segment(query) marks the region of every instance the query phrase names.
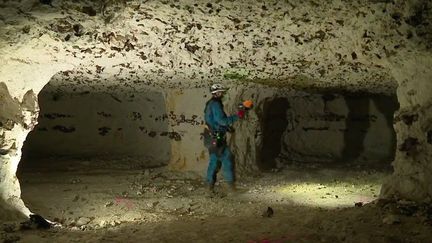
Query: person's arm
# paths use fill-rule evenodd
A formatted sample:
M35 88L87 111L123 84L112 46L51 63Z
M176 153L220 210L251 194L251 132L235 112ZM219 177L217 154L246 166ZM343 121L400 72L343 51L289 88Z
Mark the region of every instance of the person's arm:
M228 127L238 120L239 120L239 116L238 115L226 116L224 114L223 109L220 103L215 102L214 104L213 102L212 108L214 119L214 120L219 126L223 126Z

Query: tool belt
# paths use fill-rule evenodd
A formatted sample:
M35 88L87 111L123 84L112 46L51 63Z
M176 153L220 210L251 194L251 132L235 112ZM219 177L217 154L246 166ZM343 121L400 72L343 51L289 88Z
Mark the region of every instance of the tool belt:
M226 143L226 133L224 132L211 131L206 127L204 130L203 136L204 140L204 146L208 148L211 153L215 151L225 147Z
M210 145L217 147L221 147L225 145L226 143L226 134L221 132L212 132L211 134L212 142L211 140L212 144Z

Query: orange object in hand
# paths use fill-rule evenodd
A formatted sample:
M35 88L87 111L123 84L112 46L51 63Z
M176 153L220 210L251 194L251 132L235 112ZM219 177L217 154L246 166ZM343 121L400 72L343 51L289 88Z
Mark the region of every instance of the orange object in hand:
M242 103L245 108L250 109L253 107L253 103L252 100L246 100Z

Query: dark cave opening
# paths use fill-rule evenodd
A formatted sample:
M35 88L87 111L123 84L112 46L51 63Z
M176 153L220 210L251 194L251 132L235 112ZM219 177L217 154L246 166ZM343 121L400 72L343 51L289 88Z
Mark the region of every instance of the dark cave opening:
M362 93L338 94L311 94L286 97L278 97L266 100L263 105L263 112L261 117L262 131L262 143L258 166L261 170L266 171L292 164L326 166L348 166L382 168L391 169L390 162L394 160L396 145L396 136L393 126L393 116L398 107L396 95L366 94Z
M261 155L263 159L260 160L258 165L261 170L267 170L276 167L276 159L281 152L281 141L283 133L288 125L288 121L286 117L286 112L289 107L289 101L285 98L277 98L264 103L264 111L266 111L262 119L264 124L263 131L263 146L261 151Z

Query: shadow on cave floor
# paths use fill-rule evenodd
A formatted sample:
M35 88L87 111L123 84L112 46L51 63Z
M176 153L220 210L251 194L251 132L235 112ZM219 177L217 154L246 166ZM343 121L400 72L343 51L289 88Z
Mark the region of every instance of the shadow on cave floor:
M110 172L115 171L131 171L138 170L153 169L166 166L167 162L163 161L151 162L142 158L130 157L126 156L120 157L107 156L87 157L70 157L64 156L60 157L56 156L50 157L29 157L23 156L18 168L18 175L25 173L34 171L43 172L48 172L52 171L61 172L83 172L83 171L95 173L106 171Z
M216 187L217 193L211 197L207 195L201 177L193 173L174 172L161 167L153 170L119 171L93 173L82 171L65 172L55 171L39 173L35 171L22 174L23 199L32 211L40 214L63 225L63 227L47 231L24 231L0 235L17 235L25 242L210 242L394 242L426 242L431 236L431 226L422 221L421 215L410 216L394 211L396 205L390 206L376 200L385 173L374 171L322 169L310 170L293 168L271 173L264 173L260 178L242 178L238 183L239 192L235 195L227 196L223 185L218 183ZM384 223L388 217L397 217L400 223ZM271 218L265 217L268 207L272 208L274 213ZM355 203L363 203L364 207L356 207Z
M287 168L278 172L264 173L259 177L243 177L236 182L240 192L233 198L226 196L225 185L219 181L216 186L216 193L213 198L207 196L204 182L201 176L192 172L176 172L164 167L151 169L114 170L116 169L94 170L58 169L25 171L20 173L19 177L22 189L22 197L27 206L34 212L71 227L76 226L81 218L87 218L91 220L84 227L95 228L108 225L116 225L122 222L131 222L137 219L147 222L157 222L170 219L175 219L182 215L187 216L207 217L220 216L240 216L254 212L259 211L261 207L281 205L286 207L299 206L330 208L338 208L353 207L356 202L369 203L378 197L381 184L387 173L373 170L317 168L313 170L305 168Z
M126 223L116 227L93 230L82 230L61 229L46 231L27 231L20 234L20 238L26 242L158 242L243 242L247 243L282 242L395 242L430 242L430 225L419 223L417 217L402 216L400 223L392 225L382 223L382 214L384 210L377 206L370 206L337 210L325 210L317 208L275 206L273 218L262 218L260 209L238 217L225 216L209 217L200 217L186 216L155 223L146 223L141 221Z

